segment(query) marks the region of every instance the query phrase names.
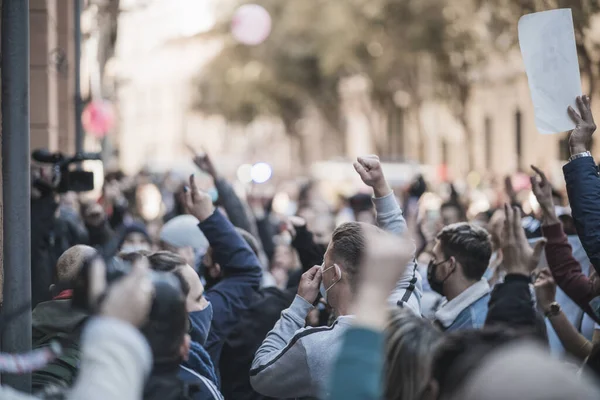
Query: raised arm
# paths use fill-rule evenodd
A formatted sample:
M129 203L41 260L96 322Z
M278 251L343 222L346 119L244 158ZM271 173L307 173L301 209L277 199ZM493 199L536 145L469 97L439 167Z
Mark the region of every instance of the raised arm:
M250 233L258 238L258 232L255 221L250 219L246 207L227 180L220 176L210 157L207 153L201 154L196 153L193 160L195 165L212 178L216 189L219 195L219 199L230 220L233 225Z
M543 214L542 219L542 232L547 241L545 249L548 265L554 280L563 291L590 316L595 320L599 318L588 304L596 295L591 281L582 271L580 264L573 256L571 247L565 234L561 223L556 215L552 197L552 189L544 173L536 167L532 166L537 175L531 178L532 189L537 199Z
M580 334L567 318L555 301L556 288L556 284L553 279L550 270L546 268L541 271L534 285L539 309L547 317L565 349L575 357L581 360L585 359L590 353L592 349L592 343Z
M395 235L404 235L407 231L407 225L399 205L391 188L384 175L380 161L377 156L366 156L358 158L353 166L365 184L373 189L373 202L375 206L377 215L377 222L380 228ZM390 306L408 307L417 315L421 315L421 305L422 289L421 278L417 270L417 265L413 258L398 281L388 300ZM413 244L413 257L415 249Z
M537 266L546 241L543 239L537 242L534 249L530 248L521 224L520 208L505 205L505 213L506 217L504 227L502 248L504 259L504 264L507 274L504 282L496 285L491 295L486 319L485 326L504 325L519 328L529 328L536 327L538 318L531 292L529 287L531 271Z
M403 234L407 229L407 225L393 192L384 175L379 157L372 155L358 158L354 163L354 167L364 183L373 189L373 200L377 213L377 223L382 229L395 234Z
M241 312L247 308L260 284L262 273L259 260L249 246L237 232L229 220L215 210L210 196L198 190L192 175L190 179L190 188L186 189L186 207L189 213L195 216L200 222L199 227L207 238L213 251L213 260L221 266L223 278L220 282L206 292L206 297L212 304L214 316L208 338L205 346L216 365L218 363L221 346L227 335L238 320Z
M596 271L600 271L600 180L595 162L590 152L593 133L596 128L590 105L589 96L577 97L578 112L569 107L569 113L576 125L570 136L569 140L571 155L570 161L563 168L569 199L576 228L584 249Z

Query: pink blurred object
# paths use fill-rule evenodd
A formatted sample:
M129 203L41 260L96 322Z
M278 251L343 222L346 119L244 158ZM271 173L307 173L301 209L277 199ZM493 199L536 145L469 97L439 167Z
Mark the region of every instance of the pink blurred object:
M271 31L272 21L270 16L266 9L259 5L255 4L245 4L238 8L233 18L231 29L233 35L237 41L244 44L253 46L261 43L267 39Z
M114 111L111 103L110 102L99 100L101 101L93 101L88 104L83 111L81 117L83 126L86 132L97 138L103 138L114 125Z
M531 188L531 184L529 175L522 173L517 173L511 177L512 185L515 192L520 192L518 191L529 189Z

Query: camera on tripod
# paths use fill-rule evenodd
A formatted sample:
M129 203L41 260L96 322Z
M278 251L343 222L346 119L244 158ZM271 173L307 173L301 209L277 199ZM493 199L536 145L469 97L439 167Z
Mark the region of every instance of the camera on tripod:
M69 191L80 192L90 191L94 189L94 176L93 172L69 168L74 164L90 160L102 160L101 153L88 153L84 152L76 153L73 157L66 156L59 152L52 153L46 150L35 150L32 154L32 159L40 163L53 165L53 175L52 184L49 184L41 179L37 179L33 184L43 190L53 190L59 193L64 193Z

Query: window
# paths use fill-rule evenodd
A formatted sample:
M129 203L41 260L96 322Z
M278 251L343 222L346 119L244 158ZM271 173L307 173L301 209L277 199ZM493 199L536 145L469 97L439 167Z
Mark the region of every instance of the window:
M517 168L520 172L522 169L522 157L523 153L522 142L522 114L520 110L517 110L515 114L515 140L516 146L517 164Z
M485 145L485 149L486 165L490 170L493 165L492 159L493 155L493 140L492 135L493 137L492 126L492 121L490 117L486 117L484 123Z

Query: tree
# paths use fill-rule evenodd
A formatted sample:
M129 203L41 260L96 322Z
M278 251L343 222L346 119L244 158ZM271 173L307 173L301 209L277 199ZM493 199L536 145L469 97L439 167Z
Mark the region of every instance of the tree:
M271 115L281 118L289 134L298 138L296 124L307 106L314 106L329 124L332 132L340 132L340 110L339 83L346 77L361 75L368 81L369 93L361 107L369 123L375 148L381 153L383 143L379 139L386 127L387 114L396 105L399 93L410 99L409 107L418 108L424 100L433 98L447 101L457 118L464 126L468 142L473 141L466 112L476 71L485 63L489 50L485 20L481 18L484 8L477 0L456 1L444 0L321 0L299 1L262 0L257 2L269 11L274 21L272 33L265 43L255 47L247 47L236 43L229 37L228 26L233 10L225 11L223 21L213 34L220 35L224 43L223 50L202 73L199 107L207 111L223 114L228 120L247 123L260 115Z
M526 14L554 9L567 8L571 9L573 16L576 42L581 70L588 79L587 93L595 94L595 81L598 76L600 64L600 40L591 32L592 19L600 12L600 1L596 0L496 0L492 2L484 2L484 0L477 0L481 3L487 3L483 5L489 9L491 31L494 36L496 44L502 49L507 50L518 44L517 24L520 17Z

